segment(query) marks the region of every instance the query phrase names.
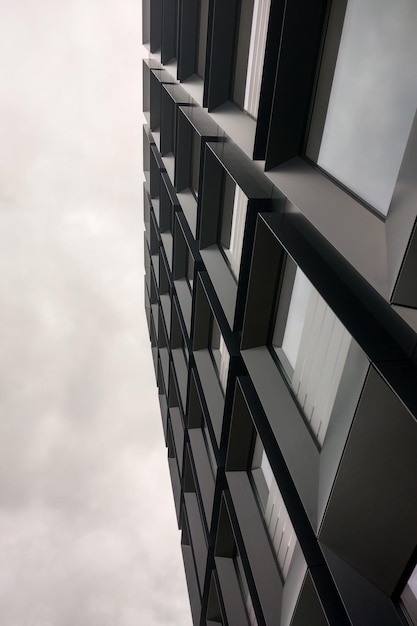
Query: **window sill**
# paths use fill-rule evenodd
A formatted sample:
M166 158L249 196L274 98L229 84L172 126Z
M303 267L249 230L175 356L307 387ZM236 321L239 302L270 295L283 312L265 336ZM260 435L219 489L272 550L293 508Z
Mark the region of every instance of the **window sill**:
M316 168L300 157L296 157L266 172L266 176L288 199L286 209L287 215L301 213L344 258L385 300L390 301L398 278L417 214L417 191L412 173L417 151L417 122L415 122L400 170L387 219L383 220L364 207L362 203L351 196Z
M302 213L308 220L341 255L385 298L390 297L387 277L387 258L385 246L385 223L370 212L359 202L345 192L323 174L300 157L296 157L266 172L267 176L289 200L286 209L289 213Z
M203 106L203 102L204 82L197 74L193 74L193 75L181 82L181 84L190 96L201 106Z
M197 369L200 379L208 409L211 423L213 427L217 445L220 446L220 442L221 438L223 421L224 403L224 397L219 380L208 349L194 351L194 357Z
M237 292L237 285L235 280L227 263L216 244L207 248L200 250L200 253L211 281L219 299L229 324L233 330L235 313Z
M253 160L254 147L257 121L240 109L233 103L233 102L229 101L222 104L209 112L212 119L223 129L236 145L237 144L248 157Z
M197 201L193 193L190 189L186 189L177 193L177 197L187 221L191 231L194 238L197 239Z

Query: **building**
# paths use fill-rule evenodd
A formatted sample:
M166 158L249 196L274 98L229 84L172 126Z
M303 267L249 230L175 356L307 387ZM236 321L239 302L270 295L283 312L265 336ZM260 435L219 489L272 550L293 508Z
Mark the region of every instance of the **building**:
M417 231L417 80L415 71L417 8L413 0L375 2L368 0L143 0L143 40L150 53L143 66L145 127L144 134L145 304L193 619L195 624L317 626L417 624Z

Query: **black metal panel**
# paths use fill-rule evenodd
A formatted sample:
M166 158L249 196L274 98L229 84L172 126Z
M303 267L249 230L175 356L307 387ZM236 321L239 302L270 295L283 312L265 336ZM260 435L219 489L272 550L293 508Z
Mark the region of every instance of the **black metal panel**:
M150 78L151 70L147 62L143 59L142 66L142 110L144 114L147 124L149 124L150 120Z
M227 3L222 0L215 0L212 16L211 44L208 53L208 68L207 79L205 85L205 104L210 111L230 98L232 84L234 71L235 43L236 31L238 22L239 0L229 0Z
M378 374L371 368L355 418L329 502L320 534L320 540L388 595L392 595L415 547L417 522L417 508L414 503L417 486L417 422Z
M276 75L274 94L266 156L266 169L269 169L299 154L302 149L311 99L327 5L327 0L318 0L314 2L307 0L290 0L286 3Z
M399 305L417 308L416 270L417 266L417 221L411 234L410 241L403 262L394 291L392 299L392 302Z
M263 221L258 219L256 226L256 230L250 273L248 280L249 285L244 317L241 348L246 349L261 345L266 345L268 341L270 322L274 308L276 289L284 257L283 249ZM263 280L268 275L268 281Z
M179 0L179 28L178 33L179 37L178 44L177 71L178 80L183 81L191 75L195 73L196 69L196 60L198 43L197 39L199 19L199 3L195 0Z
M165 171L165 168L161 158L158 150L154 144L150 148L150 197L155 198L159 197L160 193L160 187L161 183L160 178L162 172Z
M157 287L154 273L153 268L149 268L149 273L148 273L150 281L150 303L155 305L158 301L158 291Z
M242 190L247 197L253 199L268 199L272 198L274 189L272 183L259 171L253 169L253 163L236 145L229 142L220 142L216 143L209 143L207 147L214 157L219 160L223 167Z
M229 624L235 624L241 626L249 626L247 614L244 607L242 595L236 573L236 570L232 558L218 556L215 557L216 567L220 584L227 617Z
M161 107L161 84L155 72L151 70L150 73L150 111L149 122L150 130L153 131L159 129L160 125Z
M142 0L142 44L148 44L150 39L150 6L151 0Z
M200 624L201 610L201 598L199 592L195 570L191 546L182 544L182 551L188 591L190 599L191 611L194 625Z
M181 191L184 189L189 188L190 184L191 155L192 137L193 132L192 127L182 113L180 108L178 115L177 122L177 139L175 149L175 186L177 191Z
M276 74L278 64L280 45L280 38L276 33L281 33L285 8L286 4L286 0L276 0L271 3L268 31L265 52L263 72L258 111L254 148L253 159L265 159L273 99Z
M346 625L350 624L341 600L338 594L331 574L326 564L321 548L317 541L315 532L311 525L294 480L282 452L280 442L269 423L259 399L256 394L251 379L247 376L238 378L236 393L236 405L234 409L237 417L246 412L246 420L243 425L248 431L248 411L260 436L279 488L289 514L306 562L311 567L312 574L324 611L328 618L330 624ZM232 449L231 461L234 467L243 462L243 456ZM301 448L296 460L299 465L305 462ZM295 428L290 436L299 443ZM287 407L282 405L279 410L286 411Z
M226 476L232 499L245 545L254 579L257 592L266 624L272 626L279 623L281 608L282 583L275 559L270 548L270 542L265 529L264 523L257 505L247 472L227 472Z
M167 173L162 173L161 176L160 199L160 228L161 232L170 232L172 236L174 233L174 227L173 229L175 212L179 209L179 203Z
M173 437L178 465L180 469L180 475L182 472L183 461L184 443L184 428L181 416L180 408L176 407L171 407L169 410L170 419L171 419Z
M201 588L203 590L206 570L207 552L207 545L205 537L196 494L191 492L184 494L184 499L189 525L190 537L194 555L196 566L198 580Z
M162 88L161 101L161 154L164 155L175 152L175 143L178 105L186 105L191 103L191 98L183 88L179 85L169 85L165 84Z
M215 487L213 474L205 445L201 428L196 428L188 430L191 449L195 465L197 478L200 492L208 527L210 527L213 512L214 492Z
M172 486L174 498L175 506L177 517L178 523L180 518L181 491L181 486L180 479L178 471L177 462L175 458L168 458L169 467Z
M203 168L203 163L202 158L204 150L204 145L206 141L216 141L222 139L219 135L219 129L207 113L198 107L190 106L181 106L178 111L177 126L177 134L175 159L175 188L179 191L190 188L193 183L191 176L193 163L192 159L193 155L193 139L200 139L200 154L194 155L198 162L198 179L197 186L200 187L201 175Z
M304 626L308 625L321 626L333 626L326 618L309 571L307 572L295 611L290 626Z
M396 359L405 359L411 356L415 346L415 334L399 317L381 296L366 283L307 221L302 214L287 214L282 218L273 214L269 214L261 217L272 229L280 241L330 306L349 332L359 343L372 362Z
M404 624L400 616L398 609L393 600L358 572L348 565L346 561L338 557L324 545L323 550L326 559L341 595L343 598L350 617L353 624L378 624L378 626L399 626Z
M208 142L206 146L201 194L202 200L199 234L201 249L217 243L218 235L218 222L225 174L229 175L249 199L262 201L252 205L253 210L260 209L267 210L268 206L273 207L267 203L268 199L272 199L273 188L262 174L257 175L253 170L252 163L245 154L233 144L225 142Z
M177 52L176 50L177 44L177 27L178 5L178 0L162 0L162 30L161 53L161 60L163 64L167 63L176 56Z
M152 255L159 254L160 238L158 229L153 211L151 211L150 216L150 254Z
M184 551L194 623L201 625L221 619L232 624L246 624L246 612L233 561L233 549L239 548L259 625L265 622L262 612L274 596L259 585L258 545L262 522L253 493L230 496L223 468L228 449L228 470L235 474L251 453L253 429L258 430L299 541L298 555L309 570L295 609L292 626L300 624L398 623L396 608L388 594L400 595L412 561L416 522L414 505L417 396L415 392L417 345L416 335L389 306L389 297L398 305L415 306L415 151L411 134L387 221L368 216L361 204L307 163L302 156L327 1L312 3L305 0L272 0L254 150L255 158L266 159L267 168L281 164L265 176L260 163L254 164L229 143L220 146L224 133L178 84L169 84L173 79L155 59L144 63L144 112L155 134L144 128L145 265L146 269L145 304L169 458L177 515L183 529ZM329 439L320 454L303 421L292 394L267 348L282 262L287 251L373 361L374 375L390 385L394 403L381 392L377 403L357 413L347 441L352 415L341 440ZM198 71L205 76L203 103L213 108L231 96L238 0L209 2L206 68L202 68L205 45L198 46L200 1L181 0L179 10L179 52L178 75L184 79ZM234 308L232 317L222 293L231 287L210 255L217 242L222 176L234 180L250 199L239 280L230 291ZM175 57L175 0L144 0L144 39L156 47L160 36L163 62ZM231 355L227 389L223 395L208 349L208 327L214 315ZM227 555L217 552L215 569L212 544L221 522L220 502L227 502L232 549ZM231 103L216 113L249 155L246 128L239 137L236 110ZM302 579L293 562L285 587L294 606ZM201 426L204 417L212 440L217 467L215 483ZM196 263L193 285L186 284L183 262L187 250ZM188 370L178 344L178 329L196 350L190 351ZM190 520L182 503L182 489L192 501ZM191 156L194 137L200 147L198 163ZM339 402L337 416L339 434L345 408ZM209 591L214 578L220 586L213 601ZM349 378L344 391L358 401ZM321 540L317 540L318 518L324 520ZM176 162L178 195L172 188ZM240 395L232 410L234 385ZM201 591L196 579L195 563L198 562ZM185 469L181 486L178 464ZM199 541L197 527L208 540ZM278 625L279 615L267 619ZM248 523L257 512L257 523ZM328 450L333 466L325 460ZM321 480L326 472L326 489ZM241 353L238 345L242 328Z
M165 394L163 393L159 393L158 396L160 407L162 421L165 440L166 440L167 436L167 428L168 412L168 408Z
M150 220L150 205L151 203L147 188L144 183L143 188L143 215L144 223L147 224Z
M143 168L145 176L145 180L149 183L150 161L150 155L151 145L154 145L154 140L151 134L148 126L144 125L143 128Z
M172 351L172 357L174 362L175 368L175 373L181 406L183 409L186 405L187 394L188 374L187 364L185 361L183 353L180 348L173 348Z
M162 0L149 0L150 4L150 48L151 52L157 52L161 47L162 23Z

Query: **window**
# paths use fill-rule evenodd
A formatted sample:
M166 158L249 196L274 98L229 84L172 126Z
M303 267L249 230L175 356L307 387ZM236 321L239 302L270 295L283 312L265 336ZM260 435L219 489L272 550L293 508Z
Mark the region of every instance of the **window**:
M178 0L163 0L162 9L162 30L161 53L161 62L165 64L176 58L177 50L176 52L177 44L177 28Z
M200 163L201 141L200 137L196 131L193 131L192 134L191 155L190 166L190 181L189 185L196 197L198 196L199 176Z
M209 0L192 0L187 2L182 1L178 3L178 37L176 54L177 58L177 77L181 82L190 79L188 84L196 86L196 82L202 88L205 72L207 41L208 16ZM202 95L202 90L198 89L198 100Z
M417 623L417 566L413 572L408 581L401 595L401 601L402 605L407 617L410 621L411 624L416 625Z
M415 59L417 55L417 39L414 34L417 17L417 4L412 0L404 0L400 3L384 3L383 10L380 3L374 0L348 0L345 15L341 7L344 3L333 3L330 15L306 152L307 156L382 214L387 214L416 109L417 99L417 75L415 71Z
M225 393L229 367L230 356L222 335L216 322L213 317L211 321L210 332L209 351L220 382L223 393Z
M246 75L248 70L248 63L250 40L252 20L254 0L241 0L240 14L236 44L236 52L235 73L234 77L232 99L237 104L243 109L245 101Z
M187 245L185 245L185 249L184 270L184 275L188 285L191 292L193 288L194 274L194 261L191 255L189 249Z
M196 64L196 73L200 78L204 79L205 69L206 54L207 36L208 14L208 0L200 0L199 24L198 45Z
M202 417L202 422L201 427L204 441L213 476L215 478L217 470L217 463L215 454L213 446L208 428L204 417Z
M242 555L237 545L236 540L225 502L222 497L215 549L215 562L218 575L223 594L223 600L229 624L233 624L257 626L254 609Z
M269 20L270 0L242 0L241 5L236 51L235 77L233 87L233 100L250 115L256 118L258 111L267 33Z
M319 444L323 444L346 361L351 341L351 336L299 268L288 257L281 286L280 297L272 337L272 346L279 360L306 420Z
M161 176L159 211L159 224L161 233L168 233L173 236L175 227L175 211L177 206L177 202L174 191L168 176L163 172Z
M250 626L257 626L257 622L252 601L248 586L246 579L242 562L240 555L236 547L234 558L233 560L237 576L245 604Z
M224 624L222 616L222 612L220 606L219 597L219 593L217 590L217 586L215 582L213 574L212 574L209 591L207 606L207 621L211 624Z
M186 331L183 325L183 320L176 300L173 298L171 309L172 309L171 320L171 339L170 343L173 366L176 377L182 407L186 406L188 378L189 354L188 341Z
M181 348L187 367L189 364L189 354L188 350L184 337L181 332Z
M256 437L251 470L253 479L268 531L278 562L283 579L286 579L296 544L296 536L287 510L284 503L267 456L264 449L259 434Z
M219 225L219 241L220 247L226 259L234 277L237 279L239 274L245 228L248 199L240 188L234 183L230 177L226 175L224 182L224 187L222 209Z

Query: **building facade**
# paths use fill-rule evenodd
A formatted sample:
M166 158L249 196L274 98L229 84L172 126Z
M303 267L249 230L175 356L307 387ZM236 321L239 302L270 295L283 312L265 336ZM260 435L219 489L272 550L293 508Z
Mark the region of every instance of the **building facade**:
M149 53L143 64L145 271L145 305L192 614L195 625L358 626L417 624L417 147L416 6L413 0L375 2L368 0L143 0L143 41Z

